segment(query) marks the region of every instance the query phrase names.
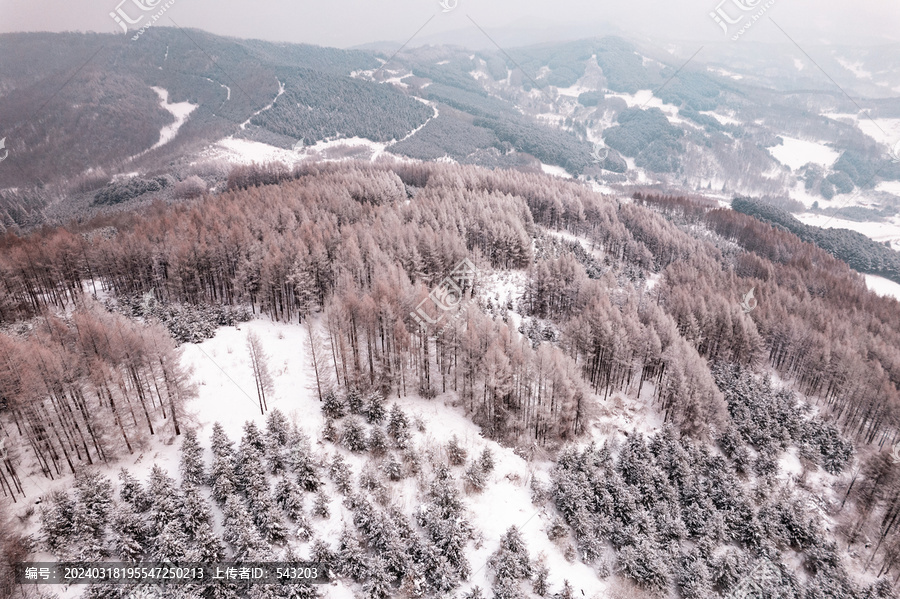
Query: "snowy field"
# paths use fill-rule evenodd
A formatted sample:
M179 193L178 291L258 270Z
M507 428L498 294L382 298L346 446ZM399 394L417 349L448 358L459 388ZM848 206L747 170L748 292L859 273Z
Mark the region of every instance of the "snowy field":
M785 136L781 136L783 144L769 148L770 153L780 162L793 170L798 169L809 162L825 167L832 165L839 158L839 153L823 144L815 142L802 140Z
M172 103L168 103L168 91L162 88L156 87L152 87L160 98L162 108L171 113L176 118L175 122L162 128L159 141L149 149L155 149L171 141L176 135L189 116L198 105L192 104L188 102Z
M868 289L875 292L877 294L886 297L893 297L900 301L900 284L879 276L866 274L864 275Z

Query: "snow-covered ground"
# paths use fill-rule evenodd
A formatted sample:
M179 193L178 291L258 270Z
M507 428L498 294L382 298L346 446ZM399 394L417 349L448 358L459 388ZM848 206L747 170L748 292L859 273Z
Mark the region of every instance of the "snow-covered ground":
M769 148L770 153L780 162L795 170L808 163L812 163L827 167L831 166L839 157L839 153L825 145L817 142L802 140L785 136L781 136L783 140L783 144Z
M867 288L879 295L886 297L893 297L900 301L900 284L897 283L879 276L866 274L865 277Z
M173 115L176 119L174 123L166 126L161 129L159 141L151 148L152 150L169 142L176 136L178 131L193 111L198 105L192 104L188 102L172 103L168 103L168 91L159 87L151 87L159 95L162 107Z
M842 228L856 231L878 242L890 241L892 248L900 248L900 217L894 217L883 222L862 222L846 220L838 218L832 218L826 215L814 213L801 213L794 216L803 223L814 226L828 228Z

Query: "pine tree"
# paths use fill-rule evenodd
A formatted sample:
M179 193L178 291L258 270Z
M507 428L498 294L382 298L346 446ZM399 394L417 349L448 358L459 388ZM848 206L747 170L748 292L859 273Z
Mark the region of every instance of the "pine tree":
M125 561L133 562L138 561L145 554L148 541L148 533L146 525L141 517L129 503L116 505L113 511L111 528L113 535L113 547L117 555Z
M321 491L316 494L313 510L313 514L321 518L326 519L330 518L329 503L327 495Z
M348 392L346 397L345 404L350 414L358 415L363 413L364 405L362 395L357 387L353 386Z
M350 491L351 479L351 474L350 470L341 454L335 453L329 467L329 473L331 478L339 492L345 494Z
M184 531L192 539L202 525L209 525L211 521L211 511L210 506L198 487L194 486L189 486L183 490L182 514L181 521Z
M348 528L344 528L341 534L336 558L338 571L343 575L349 577L358 582L367 578L369 573L368 566L365 554L359 541L355 534Z
M368 423L377 425L382 423L386 416L386 411L384 405L384 396L378 391L374 391L369 395L365 410L365 415Z
M185 430L182 442L181 450L180 471L183 487L191 485L202 485L205 479L202 447L199 445L195 430Z
M321 409L326 418L331 419L340 419L344 417L346 413L346 405L341 401L333 390L330 390L326 392L323 400Z
M375 424L370 431L367 444L370 452L376 456L382 456L388 449L388 438L383 428Z
M266 420L266 431L265 435L266 449L266 454L271 472L278 474L284 471L287 467L287 462L288 444L291 437L291 431L287 420L283 413L276 408L272 410Z
M213 454L213 460L208 482L212 488L214 498L220 505L224 504L228 497L237 490L235 478L235 457L232 445L220 423L216 422L213 427L211 442L211 447Z
M368 559L368 578L364 584L363 589L366 599L386 599L391 596L391 577L387 569L387 565L384 559L377 555Z
M191 561L207 563L214 563L221 562L225 556L225 546L208 523L202 523L194 532L194 540L188 552L188 559L185 561Z
M494 460L493 453L490 447L485 447L480 456L478 462L481 469L483 473L488 474L493 471L494 467Z
M122 468L119 473L120 487L119 496L121 500L127 502L134 508L136 512L145 512L150 506L150 499L138 480L131 475L128 471Z
M326 417L325 424L323 429L322 436L323 440L328 441L333 443L337 441L337 431L335 427L334 421L331 417Z
M505 534L501 537L499 549L490 558L488 562L489 567L493 570L498 581L503 580L519 581L531 578L533 570L524 542L518 530L514 527L510 527Z
M182 511L182 498L176 487L173 479L163 470L158 465L154 465L151 471L148 489L148 494L151 500L151 505L148 515L151 533L155 536L161 534L169 523L179 522Z
M245 503L237 495L232 495L226 500L223 512L224 518L224 541L232 547L235 561L250 560L260 557L266 548L266 543L260 535L252 519Z
M298 430L296 432L292 432L290 442L290 452L288 458L288 465L290 469L294 474L298 483L304 491L316 491L321 485L321 481L319 473L319 467L314 461L310 449L308 438Z
M162 530L155 538L152 551L153 556L155 560L166 562L175 562L183 560L189 545L189 541L185 533L179 523L174 520L165 524Z
M384 464L384 471L385 473L391 481L397 481L402 480L403 476L404 476L402 464L397 460L395 456L391 455Z
M345 421L341 437L341 442L344 447L353 452L364 452L368 450L368 442L364 425L358 417L352 416Z
M107 477L92 469L86 469L76 472L74 483L76 499L80 507L79 514L83 514L83 528L96 539L101 539L113 504L112 483Z
M49 553L56 554L61 553L73 531L72 517L75 509L75 503L67 493L57 490L50 493L42 503L40 507L41 519L41 529L44 545Z
M395 403L391 408L389 416L389 421L387 429L388 434L394 441L397 447L401 449L406 448L411 438L408 419L400 407Z
M465 464L467 456L467 451L459 445L459 441L455 434L448 443L446 447L449 463L453 466L460 466Z

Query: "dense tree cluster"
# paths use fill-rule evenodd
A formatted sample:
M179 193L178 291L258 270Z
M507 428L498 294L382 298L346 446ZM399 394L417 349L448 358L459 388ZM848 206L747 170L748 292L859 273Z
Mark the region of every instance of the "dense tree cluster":
M0 334L0 408L12 421L10 430L19 436L14 445L23 453L30 450L44 475L51 478L81 470L84 466L106 462L126 451L132 454L148 435L178 435L185 403L194 393L172 340L160 326L144 326L123 317L87 305L64 318L48 316L36 321L33 330L26 336ZM0 474L4 494L13 491L17 479L12 465L26 456L11 454Z
M816 245L860 272L882 276L896 282L900 282L900 252L875 241L858 232L840 228L826 229L804 224L785 211L759 200L744 198L736 198L732 203L733 209L766 222L786 229L802 240Z
M659 592L675 586L684 597L705 597L733 591L761 560L767 560L780 575L765 583L767 596L811 597L826 596L857 598L876 596L884 580L862 589L852 582L837 553L837 549L803 504L777 488L759 486L754 497L745 490L732 461L711 451L708 446L679 437L669 427L646 441L640 434L632 435L616 453L608 446L566 450L559 458L553 476L554 502L574 534L585 563L596 563L612 552L619 571L643 587ZM803 558L806 582L784 565L782 552L799 553Z

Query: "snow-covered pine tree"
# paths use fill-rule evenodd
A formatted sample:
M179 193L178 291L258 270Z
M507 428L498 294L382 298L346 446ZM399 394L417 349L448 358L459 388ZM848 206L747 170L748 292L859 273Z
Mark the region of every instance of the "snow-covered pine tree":
M281 411L275 408L269 414L266 420L265 442L266 444L266 455L270 470L275 473L282 473L287 467L287 455L289 451L289 443L291 431L287 419Z
M364 409L364 403L363 398L359 390L356 386L352 386L347 393L345 403L350 414L358 415L363 413Z
M316 492L313 510L313 515L327 520L330 516L328 495L321 491L317 493Z
M235 457L232 445L220 423L216 422L213 427L211 442L211 447L213 454L213 459L208 481L213 491L213 497L220 505L224 504L228 497L238 489L235 480Z
M490 447L485 447L478 460L478 463L483 473L488 474L493 471L495 464L493 453Z
M119 472L118 476L120 483L119 496L121 500L127 502L134 508L136 512L145 512L150 506L150 500L146 492L138 480L129 473L126 469L122 468Z
M148 520L151 533L154 536L161 534L168 524L172 522L179 522L182 511L182 498L172 478L158 465L154 465L151 470L148 492L151 502L151 506L148 513Z
M180 471L182 482L182 487L201 485L205 480L205 467L203 461L203 450L198 441L195 431L189 429L184 432L181 448Z
M393 439L396 446L400 449L406 448L411 438L410 427L409 421L406 415L397 404L393 404L389 414L389 420L387 430L389 436Z
M84 521L80 523L76 522L76 527L82 528L98 540L102 539L113 503L112 483L107 477L92 469L83 469L76 472L74 483L76 500L81 508L75 512Z
M486 485L486 475L480 466L477 462L473 462L466 471L463 477L463 481L467 492L474 493L481 493L484 489Z
M353 452L364 452L368 450L368 440L363 422L356 416L351 416L345 421L341 435L341 444L349 450Z
M322 403L321 409L326 418L335 419L339 419L344 417L346 413L346 406L332 389L325 393Z
M376 390L369 394L365 409L365 415L368 423L377 425L382 423L386 416L386 412L384 404L384 397L381 392Z
M369 433L367 446L369 450L373 455L380 456L386 452L388 448L388 438L383 428L377 425L373 425Z
M335 453L331 461L329 468L329 473L331 478L339 492L346 494L350 491L351 481L351 472L343 457L340 453Z
M232 547L235 561L251 560L261 556L266 549L267 545L255 525L246 504L236 495L230 495L226 501L223 512L224 531L223 540Z
M337 569L343 576L347 576L358 582L368 578L369 572L368 565L365 553L355 533L348 528L345 527L340 535L339 546L336 557Z
M319 466L314 460L311 452L308 438L299 429L291 432L290 443L290 452L288 458L288 466L295 476L297 482L304 491L316 491L322 484L319 472Z
M365 595L365 599L387 599L391 596L392 588L392 577L388 571L386 561L377 554L368 558L368 572L369 576L363 586L363 591Z
M211 509L207 501L199 487L190 485L183 489L183 497L181 522L184 530L188 537L192 539L202 525L211 523Z
M494 572L498 583L505 580L517 583L531 578L533 570L524 541L516 527L510 527L505 534L501 537L499 549L488 559L488 567Z
M468 453L464 448L459 445L459 440L455 434L447 444L446 449L449 462L451 466L461 466L465 464Z
M130 503L120 503L113 509L111 518L112 544L114 551L123 561L134 562L139 560L146 552L148 541L148 533L146 524L140 514L136 512Z
M399 481L404 477L403 466L399 460L394 455L390 455L384 463L383 469L385 473L391 481Z
M158 535L156 535L151 552L154 559L158 561L167 562L175 562L183 560L188 550L189 544L189 540L179 522L175 521L171 521L166 524Z
M214 563L222 561L225 556L225 546L208 523L202 523L194 532L194 539L188 552L188 559L185 561L192 561L206 563Z

